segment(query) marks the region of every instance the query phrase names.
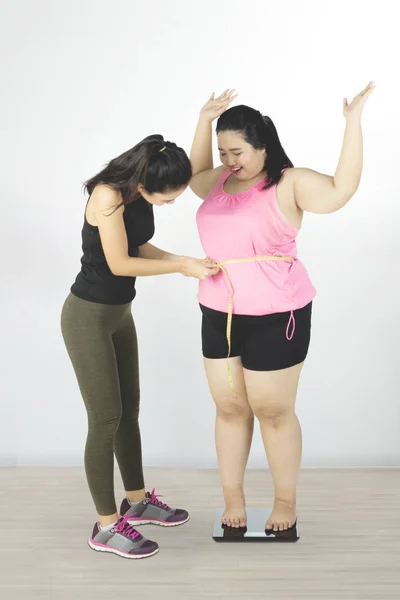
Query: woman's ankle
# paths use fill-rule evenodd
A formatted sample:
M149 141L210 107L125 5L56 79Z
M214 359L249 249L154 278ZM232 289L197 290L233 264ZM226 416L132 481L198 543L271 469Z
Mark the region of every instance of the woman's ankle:
M243 487L223 487L223 494L225 502L227 505L232 503L236 504L237 503L245 503L245 497Z
M275 502L283 504L288 506L289 507L295 507L296 505L296 493L284 493L280 492L282 493L275 493L274 500Z
M98 520L99 522L101 527L106 527L115 523L119 518L119 517L118 513L113 513L115 514L104 516L100 516L99 514Z
M145 489L140 489L142 490L126 491L126 497L130 503L136 503L140 502L146 498L146 493Z

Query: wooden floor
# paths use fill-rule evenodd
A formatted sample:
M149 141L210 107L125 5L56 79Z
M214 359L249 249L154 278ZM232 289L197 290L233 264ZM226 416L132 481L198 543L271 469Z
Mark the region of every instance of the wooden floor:
M214 507L221 506L218 474L213 471L147 469L146 476L148 488L156 486L170 504L190 510L191 520L185 526L170 529L147 526L139 528L146 536L159 542L161 552L152 558L130 562L113 555L93 552L86 544L95 518L83 471L79 469L0 469L1 542L0 569L0 599L5 600L137 600L225 599L258 600L313 600L400 600L400 470L303 470L299 481L298 514L301 538L296 544L244 543L217 544L211 538ZM246 486L249 506L271 506L271 475L258 471L249 471ZM116 479L118 498L122 495L118 473Z

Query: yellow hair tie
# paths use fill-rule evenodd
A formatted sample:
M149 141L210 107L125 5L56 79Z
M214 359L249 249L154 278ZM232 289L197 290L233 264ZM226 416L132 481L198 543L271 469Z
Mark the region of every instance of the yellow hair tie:
M163 147L163 148L158 151L161 152L165 150L166 148L166 146Z

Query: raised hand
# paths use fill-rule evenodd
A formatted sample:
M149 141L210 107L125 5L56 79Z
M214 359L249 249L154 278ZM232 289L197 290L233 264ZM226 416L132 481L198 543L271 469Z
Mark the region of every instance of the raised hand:
M375 82L371 81L362 92L355 96L350 105L345 97L343 103L343 113L346 119L353 116L361 116L363 110L366 102L369 97L373 91L375 87Z
M227 89L221 95L216 98L214 92L212 94L210 98L203 107L200 112L200 117L205 119L211 122L218 118L238 96L235 92L235 90L231 90Z

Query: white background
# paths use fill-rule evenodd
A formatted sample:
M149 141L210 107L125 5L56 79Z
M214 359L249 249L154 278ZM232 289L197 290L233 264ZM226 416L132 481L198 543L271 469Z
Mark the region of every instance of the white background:
M274 120L284 147L294 164L333 174L338 161L344 128L341 99L354 97L372 78L378 83L364 113L365 164L361 187L350 203L340 212L325 216L306 215L299 239L299 252L318 291L314 309L312 345L299 390L298 413L304 430L304 466L392 466L400 463L399 355L400 327L399 294L399 196L398 185L399 141L398 24L392 2L358 2L215 0L196 3L187 0L123 1L78 0L56 1L0 1L1 99L1 280L2 356L0 442L0 465L81 465L87 425L82 399L61 337L59 322L62 305L79 268L80 236L85 201L80 185L108 161L150 134L159 133L189 150L199 110L212 91L237 88L240 101L262 111ZM139 336L142 396L141 420L145 465L216 467L214 444L214 408L203 371L200 341L200 316L196 301L197 282L176 275L139 279L133 310ZM200 201L189 191L174 205L156 209L156 245L173 252L203 256L194 220ZM260 434L257 427L250 462L252 467L266 465Z

